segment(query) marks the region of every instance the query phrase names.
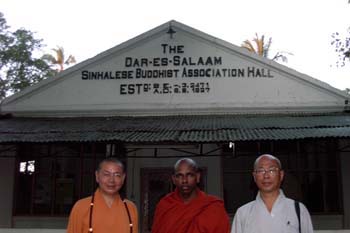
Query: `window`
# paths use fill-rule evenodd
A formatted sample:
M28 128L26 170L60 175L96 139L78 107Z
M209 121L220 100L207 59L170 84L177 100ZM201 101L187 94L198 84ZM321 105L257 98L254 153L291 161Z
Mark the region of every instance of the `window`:
M19 145L18 158L17 156L18 168L16 179L16 191L14 215L38 215L53 216L68 215L75 201L83 197L91 195L95 188L95 180L94 173L96 166L106 155L106 144L100 143L92 144L66 143L64 144L23 144Z
M224 157L223 167L224 187L224 195L225 205L229 213L235 213L237 208L250 201L254 200L258 191L251 174L254 162L258 155L265 153L271 153L280 159L285 172L285 176L282 188L286 196L303 202L312 214L338 214L342 213L341 201L340 178L340 167L338 166L337 141L329 139L326 140L306 140L257 142L235 142L235 157ZM236 191L239 186L239 192Z

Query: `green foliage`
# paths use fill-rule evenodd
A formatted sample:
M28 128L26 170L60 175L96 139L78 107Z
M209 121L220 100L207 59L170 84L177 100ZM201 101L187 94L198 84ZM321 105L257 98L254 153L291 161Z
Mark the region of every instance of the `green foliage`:
M336 52L338 56L338 60L336 61L336 65L342 67L346 65L346 62L350 62L350 26L347 31L348 34L345 36L340 35L338 32L333 33L332 36L333 39L331 43L335 48L335 52Z
M30 31L21 28L13 32L9 31L9 27L6 23L6 21L2 13L0 11L0 100L12 93L15 93L48 77L55 75L56 71L52 70L45 60L35 57L35 54L39 53L41 48L43 48L42 40L34 38L34 34Z

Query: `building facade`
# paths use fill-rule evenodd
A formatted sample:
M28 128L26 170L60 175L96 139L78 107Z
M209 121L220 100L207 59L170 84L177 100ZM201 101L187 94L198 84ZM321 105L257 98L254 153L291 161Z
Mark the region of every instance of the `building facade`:
M1 104L0 135L0 191L3 210L0 214L0 228L32 228L65 229L70 209L76 200L90 195L95 188L94 171L98 162L107 156L116 156L125 162L127 169L127 181L123 191L139 208L141 232L150 232L155 206L161 197L174 189L170 179L173 165L178 158L193 157L200 165L202 172L201 186L206 192L223 197L227 211L232 218L238 207L254 199L257 191L251 176L253 162L257 156L263 153L273 154L280 158L286 172L283 188L287 196L303 201L310 211L316 230L350 229L350 130L349 95L318 80L267 59L260 57L241 48L175 21L170 21L70 68L51 79L46 80L6 99Z

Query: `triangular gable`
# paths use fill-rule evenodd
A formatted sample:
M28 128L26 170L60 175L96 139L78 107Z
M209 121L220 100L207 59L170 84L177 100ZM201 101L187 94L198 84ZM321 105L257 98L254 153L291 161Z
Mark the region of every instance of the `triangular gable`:
M57 76L43 81L4 100L1 105L1 113L11 113L15 115L36 116L70 116L93 115L154 115L216 113L245 113L312 112L342 111L346 106L349 96L343 92L329 85L274 62L251 53L244 49L194 29L175 21L170 21L132 39L68 69Z

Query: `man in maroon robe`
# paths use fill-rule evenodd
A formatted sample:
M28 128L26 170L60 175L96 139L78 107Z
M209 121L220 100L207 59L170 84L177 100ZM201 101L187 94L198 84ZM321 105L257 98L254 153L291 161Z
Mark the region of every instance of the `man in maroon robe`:
M175 191L168 194L168 195L161 199L156 208L152 229L152 233L228 233L230 229L229 218L225 210L223 201L215 196L209 195L200 190L197 186L200 180L200 173L196 162L189 158L185 158L177 161L174 167L174 174L172 177L172 181L176 187Z

